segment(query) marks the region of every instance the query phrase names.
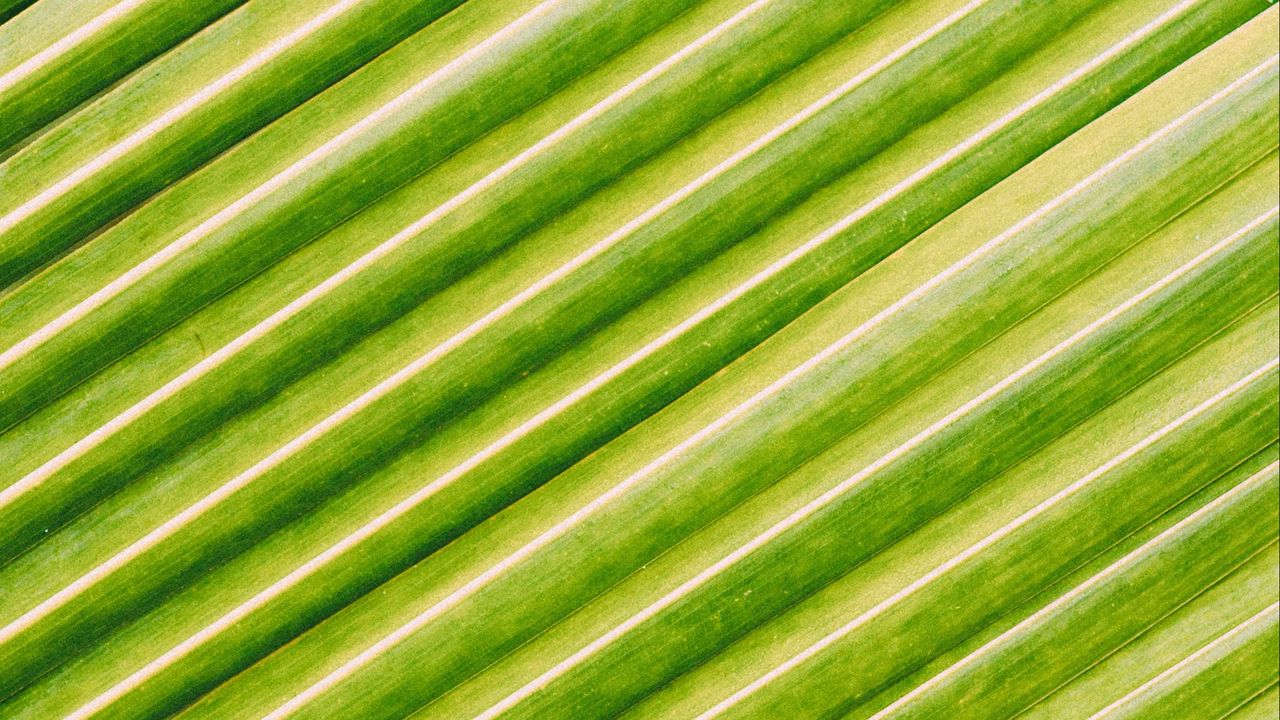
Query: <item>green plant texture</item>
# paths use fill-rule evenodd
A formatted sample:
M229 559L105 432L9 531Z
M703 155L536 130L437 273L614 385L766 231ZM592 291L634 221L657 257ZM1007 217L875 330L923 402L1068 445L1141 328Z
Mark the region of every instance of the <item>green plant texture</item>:
M0 0L0 720L605 720L1277 720L1280 700L1280 10L1270 0Z

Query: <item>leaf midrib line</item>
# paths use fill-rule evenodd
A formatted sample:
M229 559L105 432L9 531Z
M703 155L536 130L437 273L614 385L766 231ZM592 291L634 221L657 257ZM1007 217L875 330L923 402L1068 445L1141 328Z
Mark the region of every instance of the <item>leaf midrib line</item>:
M122 0L96 16L87 22L36 53L0 76L0 93L4 92L56 61L61 56L65 55L102 32L116 22L150 0ZM5 227L0 220L0 233Z
M1125 152L968 255L795 368L604 493L410 621L351 659L268 715L264 720L281 720L402 641L414 632L495 579L541 548L557 539L653 473L729 425L735 420L779 392L948 279L971 265L1102 178L1124 165L1148 147L1174 131L1276 63L1277 56L1263 63Z
M549 684L626 634L725 572L787 531L797 526L882 470L975 411L1025 377L1096 333L1152 296L1188 274L1247 235L1249 231L1276 215L1280 208L1274 208L1267 213L1129 299L850 477L831 488L614 628L479 715L474 720L491 720ZM1105 465L1095 474L1088 476L937 569L867 614L865 622L926 585L941 574L1032 519L1086 485L1113 465ZM1115 460L1116 464L1167 434L1247 384L1243 379L1223 393L1131 448L1132 452ZM697 720L708 720L764 685L753 684L750 691L700 716ZM829 641L814 646L813 654L857 627L852 626L830 637ZM1251 381L1260 370L1245 379Z
M896 198L1060 92L1082 77L1170 22L1199 0L1185 0L1172 8L955 146L908 177L720 297L626 358L545 409L354 532L115 685L81 709L91 714L114 701L280 595L411 510L425 500L590 395L782 271L874 211ZM72 718L89 717L75 713Z
M548 407L343 539L115 685L82 709L96 712L171 665L365 540L464 475L545 424L703 322L827 242L866 216L918 185L937 171L996 134L1079 79L1173 20L1199 0L1185 0L1174 7L955 146L908 177L684 320L623 360ZM78 719L89 715L72 715Z
M464 69L469 62L534 22L564 0L546 0L446 64L307 154L129 270L7 350L0 354L0 372L168 263L184 251L218 230L302 174L358 138L366 131L410 104L444 79ZM121 148L134 137L139 143L146 139L136 133L97 159L101 159ZM18 222L6 219L18 216L17 211L0 222L0 233ZM352 6L362 0L342 0L332 8ZM158 123L176 108L147 126ZM206 86L196 98L213 86ZM73 174L84 172L87 164ZM53 187L61 187L66 179Z
M920 685L867 720L887 720L893 712L905 706L918 697L1014 639L1026 629L1036 624L1145 558L1152 550L1232 501L1237 496L1243 494L1262 483L1280 467L1280 462L1273 462L1128 554L1054 600L1033 614ZM1269 364L1274 368L1278 360L1274 360Z
M695 720L712 720L860 628L943 577L949 572L1078 493L1115 468L1127 461L1280 366L1280 359L1275 357L1169 423L1150 434L1010 522L933 569L862 614L812 644L698 716Z
M0 218L0 236L65 195L124 156L196 110L294 46L365 0L340 0L324 11L282 37L278 38L243 62L176 104L142 127L83 164L30 199ZM0 356L0 370L11 363L7 352Z
M1104 720L1129 702L1141 696L1164 681L1231 640L1265 621L1269 615L1275 614L1280 603L1272 604L1219 636L1109 705L1088 718L1088 720ZM1276 467L1274 462L1271 467Z
M8 640L152 546L183 527L365 408L563 278L700 188L843 96L897 59L925 41L919 36L873 66L824 96L605 238L466 328L344 406L182 512L0 630L0 644ZM189 382L186 377L199 377L274 326L266 327L278 314L299 312L292 307L326 285L322 284L215 353L13 485L0 492L0 507L4 507L109 437L119 425L126 425ZM931 37L990 0L972 0L963 16L959 11L925 32ZM392 238L404 236L416 223Z

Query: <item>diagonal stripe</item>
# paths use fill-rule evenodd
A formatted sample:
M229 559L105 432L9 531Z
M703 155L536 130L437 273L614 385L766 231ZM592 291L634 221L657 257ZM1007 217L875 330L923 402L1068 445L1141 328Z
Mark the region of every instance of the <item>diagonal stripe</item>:
M181 236L161 250L135 266L0 355L0 370L8 367L165 265L183 252L226 225L297 177L316 166L361 136L365 132L403 109L444 79L464 71L471 62L535 22L563 0L545 0L522 16L418 82L408 89ZM287 46L319 30L321 26L361 0L342 0L323 14L266 48L247 63L177 106L0 220L0 234L109 164L268 60Z
M361 529L310 561L168 652L150 663L79 710L70 717L89 717L158 672L171 665L220 633L330 562L394 519L384 514L370 526ZM662 62L566 126L576 129L617 103L714 40L722 36L775 0L757 0ZM448 476L459 476L472 469L482 461L559 413L596 388L576 393L555 406L550 415L546 411L535 417L536 425L527 423L505 438L501 446L450 472ZM398 512L399 504L393 511L396 518L409 510L408 505ZM566 133L551 136L563 138Z
M95 712L195 650L369 538L432 496L566 411L745 295L833 238L859 220L915 187L939 170L992 137L1084 76L1175 19L1200 0L1185 0L984 128L842 220L758 273L579 388L537 414L491 444L237 607L116 685L83 709ZM72 718L82 718L90 715L73 714Z
M341 0L307 22L273 42L227 73L221 76L108 149L0 218L0 236L63 196L113 163L245 78L360 3L363 0ZM0 358L0 369L7 364ZM130 3L126 2L115 7L121 7Z
M709 720L721 714L887 612L993 545L1009 536L1118 467L1275 369L1280 360L1272 360L1229 386L1156 431L991 534L925 574L891 596L806 648L698 716L697 720Z
M888 57L899 58L907 51L900 49L787 120L595 245L391 376L154 530L0 630L0 643L5 642L129 562L209 511L250 483L316 441L371 404L422 371L604 251L606 244L616 244L683 198L710 182L852 90L889 65ZM115 430L110 423L0 493L0 508L40 484L55 472L109 436ZM903 47L919 47L926 35L931 37L990 0L975 0ZM241 340L248 342L246 334L197 365L193 370L216 358L221 362ZM140 403L112 422L128 423L151 407ZM179 389L171 383L150 397Z
M691 594L789 530L794 528L882 470L1000 395L1012 385L1092 336L1154 295L1218 255L1267 220L1275 218L1280 208L1276 208L1225 239L1112 310L854 475L830 489L726 556L479 715L476 720L491 720L599 653L634 629ZM1117 464L1189 421L1243 386L1239 383L1140 443L1116 459L1025 514L955 558L931 572L857 621L834 633L812 648L814 654L972 556L1020 527L1084 487ZM749 686L698 719L707 720L763 686L767 680Z
M868 720L885 720L894 712L978 661L985 655L998 650L1001 646L1009 643L1023 631L1123 572L1160 548L1164 543L1232 501L1275 475L1280 463L1273 462L1231 489L1079 585L1054 600L1043 608L919 686L873 716ZM1273 371L1279 360L1273 360L1268 365Z
M967 268L1098 181L1114 172L1152 145L1167 136L1231 94L1244 84L1276 64L1273 57L1145 139L1036 211L806 361L739 405L549 529L527 544L347 662L267 716L268 720L281 720L406 639L419 629L506 573L510 569L582 523L657 471L723 430L736 420L774 396L950 278Z
M122 0L71 32L65 35L0 76L0 93L7 91L89 40L108 29L112 25L149 0ZM0 225L1 233L4 226Z
M1089 720L1105 720L1126 704L1142 696L1166 680L1174 676L1184 668L1189 666L1239 635L1265 623L1276 615L1280 602L1271 605L1228 631L1181 660L1090 717Z
M330 290L344 282L365 266L370 260L358 268L353 264L302 296L166 384L13 484L0 491L0 510L41 484L58 471L99 445L178 392L230 359L241 350L268 333ZM5 356L12 355L7 361L10 365L57 333L146 275L151 269L142 270L146 265L153 269L199 240L191 234L200 231L198 227L183 237L192 239L185 246L182 238L141 265L134 268L99 292L111 290L105 298L77 314L76 308L9 350L0 355L0 371L6 367ZM225 213L245 203L240 212L264 196L266 192L250 201L246 200L308 161L316 163L367 128L390 113L389 108L401 101L408 103L411 89L350 128L270 181L223 211ZM423 92L439 78L465 67L466 63L484 53L494 45L510 36L521 23L533 20L535 9L488 38L414 86ZM128 278L124 286L115 290L110 288ZM540 8L561 0L546 0ZM281 186L289 177L277 183ZM92 297L77 307L91 301ZM359 263L370 257L366 255Z
M663 75L704 47L725 34L775 0L758 0L539 141L445 203L413 223L198 363L0 493L0 509L31 489L168 399L229 360L242 350L268 334L464 204L494 186ZM494 321L496 310L444 344L432 361L450 351ZM514 298L502 307L519 304Z

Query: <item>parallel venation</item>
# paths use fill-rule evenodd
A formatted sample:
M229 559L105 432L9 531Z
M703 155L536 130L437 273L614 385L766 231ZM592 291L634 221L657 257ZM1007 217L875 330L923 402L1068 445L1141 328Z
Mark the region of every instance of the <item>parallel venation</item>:
M697 718L1274 718L1280 669L1280 286L1280 10L1262 0L223 0L0 1L0 718Z

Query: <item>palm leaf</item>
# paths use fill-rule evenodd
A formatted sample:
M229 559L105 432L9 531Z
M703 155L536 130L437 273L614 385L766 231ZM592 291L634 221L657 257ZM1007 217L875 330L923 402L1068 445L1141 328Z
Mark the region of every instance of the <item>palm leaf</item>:
M743 718L1250 717L1275 704L1277 447L1280 436L1277 9L1260 0L919 0L849 3L814 0L506 0L70 4L41 0L0 26L0 72L49 47L41 74L0 89L9 152L0 167L0 545L0 718Z

